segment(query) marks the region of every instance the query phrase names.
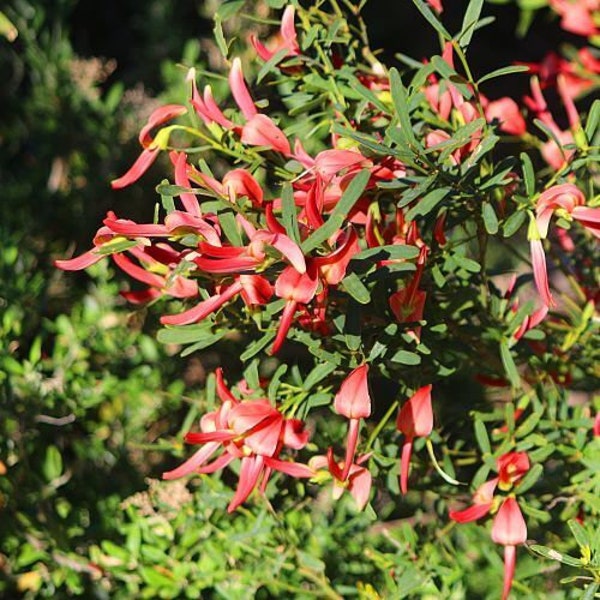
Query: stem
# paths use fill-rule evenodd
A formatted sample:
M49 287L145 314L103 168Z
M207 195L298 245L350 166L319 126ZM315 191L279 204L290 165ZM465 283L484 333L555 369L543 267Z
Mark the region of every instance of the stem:
M373 430L368 439L365 450L368 452L372 446L374 442L383 428L387 423L393 414L397 409L399 405L399 401L397 400L392 403L392 404L388 410Z

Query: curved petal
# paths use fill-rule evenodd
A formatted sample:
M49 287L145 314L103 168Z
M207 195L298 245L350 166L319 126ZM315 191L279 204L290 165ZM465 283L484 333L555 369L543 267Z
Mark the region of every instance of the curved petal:
M492 506L492 502L482 504L475 504L461 511L449 511L449 518L459 523L465 523L477 520L488 514Z
M213 443L208 443L198 450L186 461L175 469L163 473L162 478L169 480L176 479L195 472L221 445L219 442L211 442Z
M147 148L142 152L128 171L122 176L112 181L110 186L114 189L121 189L135 182L144 174L157 158L160 151L158 147L154 148Z
M95 248L71 259L55 260L54 265L58 268L69 271L82 270L92 265L106 257L106 255L98 253Z

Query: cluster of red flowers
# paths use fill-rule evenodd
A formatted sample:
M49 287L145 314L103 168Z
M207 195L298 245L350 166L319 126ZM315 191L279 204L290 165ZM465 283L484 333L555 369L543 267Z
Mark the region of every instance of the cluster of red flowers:
M162 151L169 150L179 205L170 207L162 222L137 223L109 213L94 238L94 248L73 259L56 261L60 269L80 270L110 256L118 267L147 288L122 294L133 304L168 296L186 301L185 309L160 317L165 326L184 326L200 322L228 308L243 309L246 315L281 313L276 327L271 328L269 354L277 354L294 330L308 330L320 337L332 332L331 311L344 312L345 282L352 261L367 253L378 266L409 265L412 271L388 296L389 315L418 344L427 296L421 281L431 252L446 245L445 212L438 213L428 243L422 237L417 222L407 218L409 206L402 204L383 214L375 197L382 184L410 176L410 169L392 154L368 156L333 134L331 147L312 156L297 137L293 142L272 118L260 110L246 83L239 58L233 58L228 80L236 108L224 109L215 101L210 85L199 92L193 69L189 71L190 106L207 133L171 121L189 113L185 105L167 105L155 110L140 133L141 154L127 173L112 182L117 189L138 181ZM220 408L201 417L200 432L187 433L186 442L202 446L179 467L163 475L168 480L194 473L212 473L240 460L239 485L227 509L236 510L256 488L264 490L273 471L317 481L333 479L335 498L347 489L361 509L368 503L373 478L365 465L371 453L358 454L361 420L371 417L368 361L354 360L355 367L344 379L332 405L336 413L349 420L344 459L337 460L333 447L303 463L282 456L283 451L301 451L309 439L303 421L287 417L266 398L243 382L241 399L226 386L221 368L216 374ZM421 89L437 125L424 128L423 145L432 155L443 154L457 126L475 125L468 139L445 156L450 167L459 167L476 154L490 124L506 136L527 136L526 114L511 97L490 101L470 87L468 96L448 79L440 80L432 73ZM572 97L587 85L584 76L569 63L559 61L555 66L539 65L525 107L553 133L553 138L540 147L541 157L557 172L572 158L582 128ZM541 322L555 302L549 287L543 243L553 216L576 222L600 239L600 208L589 205L583 192L571 181L552 184L531 199L529 236L534 278L543 306L524 320L513 336L515 341ZM498 458L498 476L482 485L474 494L474 505L463 511L450 511L450 518L463 523L496 512L491 539L505 546L504 599L508 596L514 574L516 545L526 541L526 526L514 495L496 497L496 488L509 493L530 467L526 453L512 452ZM432 385L426 380L399 409L395 428L405 437L401 448L400 489L406 494L414 438L430 436L433 428ZM171 135L176 133L212 139L218 146L224 138L258 160L253 166L233 168L219 179L202 166L193 165L187 149L171 149ZM294 23L294 8L285 9L278 39L268 47L254 37L251 41L261 60L301 56ZM295 178L287 171L279 196L270 198L256 165L268 159L281 172L291 160L297 167ZM560 130L548 109L541 89L555 82L569 119L569 130ZM597 9L597 4L580 2L581 16L576 22L564 12L564 1L550 3L563 17L563 27L589 30L584 17ZM361 80L371 93L390 94L387 75L375 72ZM447 43L441 58L454 70L453 44ZM580 60L599 73L597 62L581 52ZM428 2L438 14L443 10L440 0ZM388 259L369 251L386 248ZM570 238L564 233L560 241L568 248Z

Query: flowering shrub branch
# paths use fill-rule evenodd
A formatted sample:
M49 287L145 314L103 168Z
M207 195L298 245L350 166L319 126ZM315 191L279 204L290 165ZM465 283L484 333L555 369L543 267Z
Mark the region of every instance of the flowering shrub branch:
M246 373L268 373L268 391L248 378L228 389L225 363L215 373L220 406L201 417L200 430L187 433L185 442L201 446L180 466L163 474L164 479L211 473L239 463L237 488L227 508L231 512L266 490L273 473L309 480L308 489L332 479L335 499L348 489L360 510L368 504L375 476L392 460L400 481L388 490L409 497L427 490L449 499L462 493L457 481L473 476L473 505L463 510L449 510L449 519L463 524L494 513L491 539L505 548L503 598L509 595L515 575L516 547L527 541L526 517L537 524L546 522L539 498L526 492L542 488L545 461L565 461L557 445L572 406L567 400L570 389L598 388L600 273L599 263L600 211L597 170L600 105L597 100L586 113L580 113L575 100L598 84L598 60L590 49L582 50L573 61L549 58L538 65L513 65L485 75L473 75L468 62L469 42L483 25L482 2L469 2L461 31L452 34L444 27L442 2L415 0L416 8L440 36L440 53L400 70L378 62L334 1L332 12L290 4L283 11L279 32L266 41L253 36L244 56L228 56L230 97L216 99L209 84L200 92L196 70L187 71L188 97L154 111L140 133L141 154L129 170L111 183L115 189L135 184L162 153L170 159L173 176L156 187L161 199L154 222L137 223L109 212L87 252L56 264L64 270L80 270L108 257L142 287L122 293L132 303L157 303L162 313L159 339L184 346L187 354L237 338ZM566 30L596 37L594 3L575 2L578 17L562 2L550 2ZM530 77L531 96L488 99L485 82L500 77ZM449 398L444 386L458 376L477 384L482 403L471 394ZM343 419L347 438L324 441L321 422L338 416ZM420 440L443 451L442 478L430 471ZM593 425L589 406L580 406L577 412L583 438ZM287 366L303 356L296 383L285 379ZM202 156L219 155L229 166L213 171ZM554 115L545 97L555 87L562 104ZM569 501L584 513L589 508L572 487ZM452 403L462 404L456 423L450 417ZM473 422L475 437L465 436L465 424ZM494 464L498 475L484 481Z

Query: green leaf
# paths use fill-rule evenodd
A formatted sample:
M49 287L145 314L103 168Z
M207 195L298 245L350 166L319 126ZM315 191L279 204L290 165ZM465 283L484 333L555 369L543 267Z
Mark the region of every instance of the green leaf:
M96 251L98 254L105 255L109 255L115 253L120 253L133 247L137 246L139 242L136 240L131 240L125 237L120 236L116 236L107 242L103 243Z
M581 599L582 600L593 600L596 596L597 593L600 588L600 583L596 582L592 582L585 588L585 592Z
M406 90L403 84L399 73L395 67L390 70L390 89L395 110L399 121L402 134L406 141L408 146L413 148L419 146L412 128L409 112L409 104Z
M521 480L518 484L518 488L519 493L523 493L533 487L537 481L543 473L543 465L538 463L533 466Z
M296 207L294 199L292 185L287 182L283 185L282 194L282 221L288 237L298 244L301 242L297 218Z
M423 0L413 0L413 2L418 10L419 10L424 17L432 26L445 40L450 41L452 37L442 24L437 16L433 12L427 3Z
M324 379L335 370L336 366L335 364L327 363L321 363L314 367L306 377L304 381L302 386L305 391L308 391L318 383Z
M43 474L47 481L51 482L59 478L63 471L63 466L62 455L56 446L52 445L47 447L42 469Z
M482 216L486 230L490 235L495 235L498 231L499 226L498 219L494 210L493 206L488 202L484 202L482 206Z
M213 336L212 327L211 323L202 323L189 325L171 326L160 329L157 333L157 339L160 343L167 344L174 344L185 345L198 342L202 340Z
M524 73L529 71L529 67L525 66L509 66L497 69L485 75L478 80L477 84L479 85L484 82L490 80L494 78L500 77L511 74L520 73Z
M416 258L419 254L419 250L416 246L396 244L398 245L386 245L367 249L360 252L352 257L353 261L367 260L375 262L384 260L403 259L411 259Z
M583 565L582 561L566 554L561 553L551 548L540 545L535 544L528 546L532 551L546 558L557 561L570 566L578 567L582 567Z
M421 363L421 357L416 353L404 350L399 350L392 356L390 360L397 363L412 366L417 365Z
M287 48L283 48L275 53L261 68L257 75L256 80L256 84L260 83L265 76L270 72L274 70L279 62L287 56L289 52Z
M143 580L150 586L156 589L164 590L165 587L169 588L173 588L179 584L177 582L161 573L158 572L157 567L152 567L142 566L140 569L140 574ZM164 572L168 572L166 568Z
M250 344L246 350L240 355L240 359L244 362L249 359L253 357L261 351L274 339L276 335L276 331L271 330L268 331L259 339Z
M288 369L288 364L282 363L276 370L272 376L268 388L268 397L273 400L277 399L277 393L280 386L282 377L286 373Z
M227 330L223 330L212 334L186 348L180 353L181 357L185 357L197 351L202 350L209 347L213 345L226 335L228 332Z
M586 547L590 548L592 544L592 541L587 530L575 519L570 519L567 523L578 545L582 548Z
M168 213L172 212L176 209L173 197L176 194L166 194L161 192L170 185L168 180L164 179L156 188L161 197L161 202L164 210Z
M475 28L480 16L483 5L483 0L470 0L464 15L461 31L458 37L459 43L463 48L467 48L471 41Z
M600 120L600 100L596 99L593 103L588 114L586 121L585 128L585 132L588 142L591 142L595 134L599 124Z
M519 211L514 213L504 222L503 227L503 236L506 238L512 237L521 227L525 221L526 217L525 211Z
M526 192L529 197L533 196L535 192L535 173L532 161L528 154L523 151L520 155L522 169Z
M470 84L467 80L456 72L440 55L434 55L431 60L432 65L442 78L451 82L460 92L463 97L469 99L474 95Z
M345 291L360 304L368 304L371 299L370 293L367 287L363 283L356 273L350 272L341 282Z
M217 45L223 57L227 60L229 49L227 43L224 36L222 25L222 21L220 15L217 13L214 20L215 24L213 31L214 38Z
M219 222L227 238L232 245L240 247L243 243L234 212L230 210L224 210L219 212Z
M223 3L217 10L217 14L222 21L226 21L233 16L238 13L245 3L245 0L231 0Z
M353 178L335 207L326 223L320 227L307 238L302 244L302 251L306 254L317 247L345 225L345 217L359 199L363 193L370 177L370 170L364 169Z
M491 454L491 448L489 438L486 427L482 421L475 418L474 425L475 434L477 442L482 454Z
M512 387L516 388L520 387L521 383L520 377L518 373L517 368L511 353L507 340L503 339L500 343L500 353L505 372L510 382Z
M563 145L556 135L556 133L545 123L539 119L534 119L534 124L546 135L549 140L553 140L557 146L563 157L566 158L564 152Z
M417 201L417 204L408 211L405 218L410 221L419 215L424 216L428 214L450 193L451 189L450 187L442 187L433 190L425 195L422 199Z

